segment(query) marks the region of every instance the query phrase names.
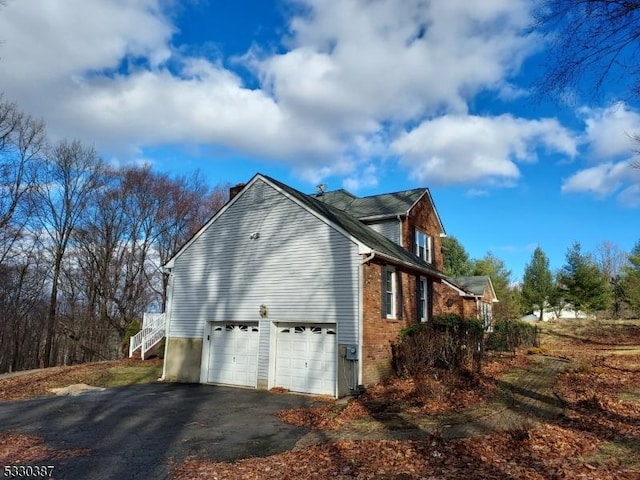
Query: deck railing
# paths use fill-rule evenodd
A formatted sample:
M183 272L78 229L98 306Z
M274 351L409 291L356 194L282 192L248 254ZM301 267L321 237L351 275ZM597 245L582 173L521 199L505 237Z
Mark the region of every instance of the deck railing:
M130 338L129 358L130 356L131 358L136 350L141 349L141 357L144 361L146 353L161 341L165 334L165 313L144 313L142 329L135 335Z

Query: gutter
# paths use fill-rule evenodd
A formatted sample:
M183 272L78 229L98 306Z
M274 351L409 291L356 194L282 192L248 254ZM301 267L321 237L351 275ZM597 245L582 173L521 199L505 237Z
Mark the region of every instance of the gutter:
M365 258L361 263L363 265L370 262L376 255L376 251L372 249L370 255Z
M431 276L444 280L448 279L444 274L428 269L424 269L414 264L400 260L395 257L376 251L372 249L370 255L363 259L362 263L363 265L371 261L375 257L377 256L398 265L401 265L409 268L413 270L418 270Z

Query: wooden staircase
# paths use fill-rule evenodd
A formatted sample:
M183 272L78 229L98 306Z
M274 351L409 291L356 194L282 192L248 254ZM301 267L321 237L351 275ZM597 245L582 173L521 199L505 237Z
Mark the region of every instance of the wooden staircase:
M166 317L164 313L144 313L142 328L138 333L130 338L129 357L133 357L139 351L140 358L144 360L147 353L148 353L165 337L165 319Z

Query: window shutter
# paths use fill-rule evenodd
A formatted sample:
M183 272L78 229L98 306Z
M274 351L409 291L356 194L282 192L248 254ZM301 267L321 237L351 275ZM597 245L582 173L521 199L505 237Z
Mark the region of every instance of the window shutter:
M386 284L387 268L382 266L381 271L381 317L386 319L386 310L387 312L386 303Z
M395 293L396 299L396 319L403 319L403 295L402 280L402 276L401 271L397 270L395 273L396 277L396 289Z
M413 253L417 255L417 245L416 230L415 226L411 226L410 233L411 231L411 238L409 248L409 250Z
M415 277L416 281L416 321L419 323L421 320L421 311L420 288L420 276L418 275Z
M428 278L427 283L427 290L426 294L427 304L427 308L426 317L428 321L433 321L433 280Z

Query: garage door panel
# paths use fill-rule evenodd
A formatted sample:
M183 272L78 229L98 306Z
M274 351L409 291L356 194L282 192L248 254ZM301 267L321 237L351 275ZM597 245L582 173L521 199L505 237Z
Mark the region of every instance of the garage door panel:
M298 325L278 328L276 354L276 385L294 391L308 393L333 395L335 391L336 361L336 342L335 327L329 327L322 325Z
M255 386L257 381L257 364L259 335L257 326L247 325L225 324L212 327L207 381L213 383L220 383L244 386Z

